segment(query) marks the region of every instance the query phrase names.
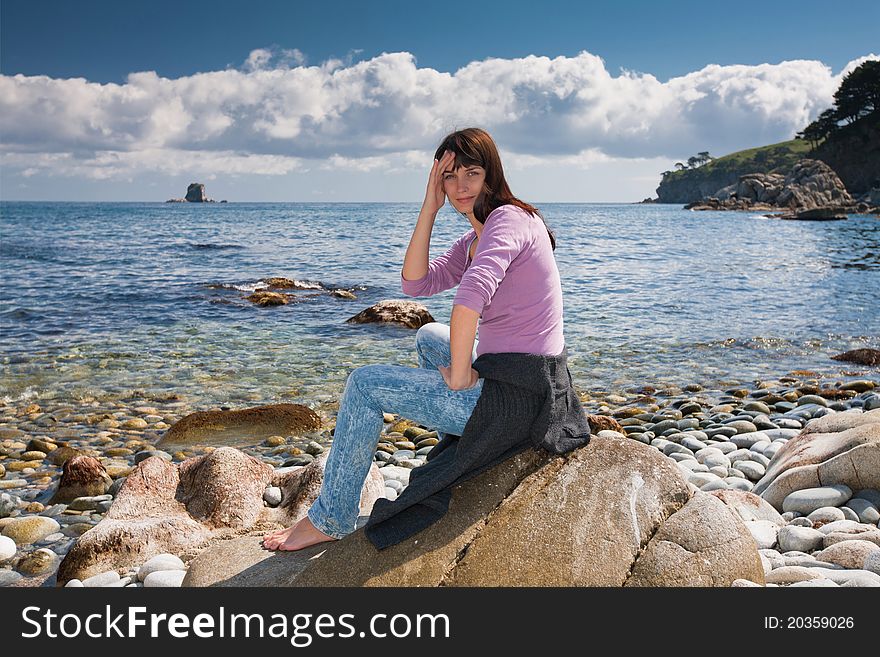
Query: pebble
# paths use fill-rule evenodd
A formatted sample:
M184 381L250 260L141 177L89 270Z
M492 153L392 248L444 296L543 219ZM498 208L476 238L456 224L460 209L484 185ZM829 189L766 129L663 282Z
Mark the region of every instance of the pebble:
M263 499L269 507L276 507L282 502L282 492L280 488L276 486L269 486L264 490Z
M31 516L15 518L3 527L2 535L10 538L20 545L30 544L40 540L51 534L60 531L60 525L55 519L37 515Z
M744 523L747 528L757 543L759 549L768 549L773 547L777 542L777 537L778 527L774 522L763 520L757 520Z
M16 543L10 538L6 536L0 536L0 562L10 559L15 556L17 549Z
M852 497L852 490L844 485L831 486L805 489L793 492L786 496L783 502L783 511L796 511L803 514L808 514L815 510L827 506L840 507Z
M880 551L872 551L866 558L863 567L866 570L874 573L880 576Z
M827 506L819 508L809 513L807 517L814 523L820 525L845 519L844 513L840 508Z
M385 486L385 498L391 501L396 500L399 494L395 489Z
M791 526L803 527L814 528L814 522L807 517L799 517L791 520L787 524Z
M789 587L836 587L840 586L830 579L822 577L814 579L801 581L790 584Z
M154 456L156 456L168 462L173 461L172 455L162 450L144 450L137 452L134 456L134 461L136 465L143 461Z
M742 472L749 479L753 481L757 481L763 477L765 473L765 467L759 463L748 461L738 461L735 467Z
M82 580L82 585L87 588L92 587L102 587L109 586L120 580L119 574L115 571L106 571L101 573L100 573Z
M804 552L809 552L817 549L821 546L825 536L822 532L811 528L788 525L779 530L777 537L780 549L785 552L794 550Z
M59 560L59 556L47 548L39 548L23 557L19 563L17 569L25 575L34 576L51 572L57 567Z
M5 587L9 586L14 583L23 578L22 574L10 570L0 569L0 587Z
M880 521L880 511L878 511L878 507L867 500L860 498L851 498L844 507L852 510L857 516L859 521L863 523L876 524Z
M844 506L840 507L842 512L844 513L844 518L850 520L855 521L859 521L858 514L848 507Z
M144 587L151 588L162 588L181 587L183 580L186 575L186 570L159 570L150 573L143 581Z
M101 502L112 501L113 496L109 494L102 494L104 495L77 497L67 505L68 510L80 510L78 511L97 510Z
M801 566L783 566L774 570L765 577L765 581L769 583L784 584L792 584L792 583L824 578L822 573L818 572L818 569L809 568Z
M825 561L850 569L860 569L864 566L869 555L874 552L880 552L880 546L869 541L861 540L846 540L834 544L815 554L816 558Z
M64 586L66 588L82 588L85 586L81 580L75 578L68 581Z
M163 571L185 571L186 567L182 560L175 555L167 553L163 553L150 558L138 571L138 580L145 582L145 586L151 586L146 583L146 578L153 573Z
M8 493L0 493L0 518L8 517L10 514L18 508L19 498Z

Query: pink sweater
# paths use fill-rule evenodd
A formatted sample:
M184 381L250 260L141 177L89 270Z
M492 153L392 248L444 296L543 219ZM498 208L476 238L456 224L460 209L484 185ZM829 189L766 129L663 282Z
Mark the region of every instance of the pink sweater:
M503 205L491 212L484 225L473 261L469 257L469 248L477 234L472 228L458 238L447 252L430 261L426 277L411 281L401 277L402 291L409 296L430 296L459 285L453 303L463 305L480 313L477 354L511 352L556 355L564 348L562 294L560 278L549 236L542 220L513 205Z

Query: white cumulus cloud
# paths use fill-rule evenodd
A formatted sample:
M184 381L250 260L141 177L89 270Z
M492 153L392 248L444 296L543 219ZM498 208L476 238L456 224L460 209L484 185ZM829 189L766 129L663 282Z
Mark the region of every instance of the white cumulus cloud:
M410 52L387 53L356 63L334 59L310 67L300 50L253 49L241 67L169 79L148 71L130 73L124 84L100 84L82 78L56 79L45 76L0 76L0 165L31 178L38 173L99 179L130 178L144 172L281 175L314 167L354 171L401 170L425 165L445 132L472 125L484 127L494 136L505 155L505 166L524 169L550 161L580 167L611 160L685 157L705 149L715 155L790 138L828 106L843 76L862 62L879 56L871 54L849 63L837 74L820 61L800 60L752 66L710 66L664 82L647 73L628 71L613 75L600 57L584 51L573 57L490 58L473 62L453 73L418 67Z

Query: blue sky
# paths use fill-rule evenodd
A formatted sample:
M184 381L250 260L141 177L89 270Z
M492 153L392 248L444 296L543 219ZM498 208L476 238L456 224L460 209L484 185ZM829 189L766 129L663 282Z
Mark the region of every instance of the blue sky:
M830 9L827 2L597 2L333 2L141 2L3 0L0 10L0 167L0 196L5 199L88 200L157 200L182 195L189 181L207 182L209 195L232 200L420 201L433 147L452 128L478 124L496 136L514 193L534 201L633 201L652 194L662 170L700 150L716 154L786 139L826 107L843 71L879 51L880 3L855 0Z

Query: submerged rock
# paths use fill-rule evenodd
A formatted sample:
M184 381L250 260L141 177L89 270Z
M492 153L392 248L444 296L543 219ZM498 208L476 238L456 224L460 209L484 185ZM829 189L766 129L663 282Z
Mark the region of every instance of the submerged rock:
M156 446L163 448L169 445L176 445L197 443L218 444L240 444L255 443L275 435L285 436L320 429L322 422L320 416L307 406L298 404L273 404L237 410L221 411L202 411L189 414L171 426Z
M417 302L406 300L383 300L366 309L345 321L349 323L392 323L399 324L408 328L419 328L423 325L435 321L425 306Z

